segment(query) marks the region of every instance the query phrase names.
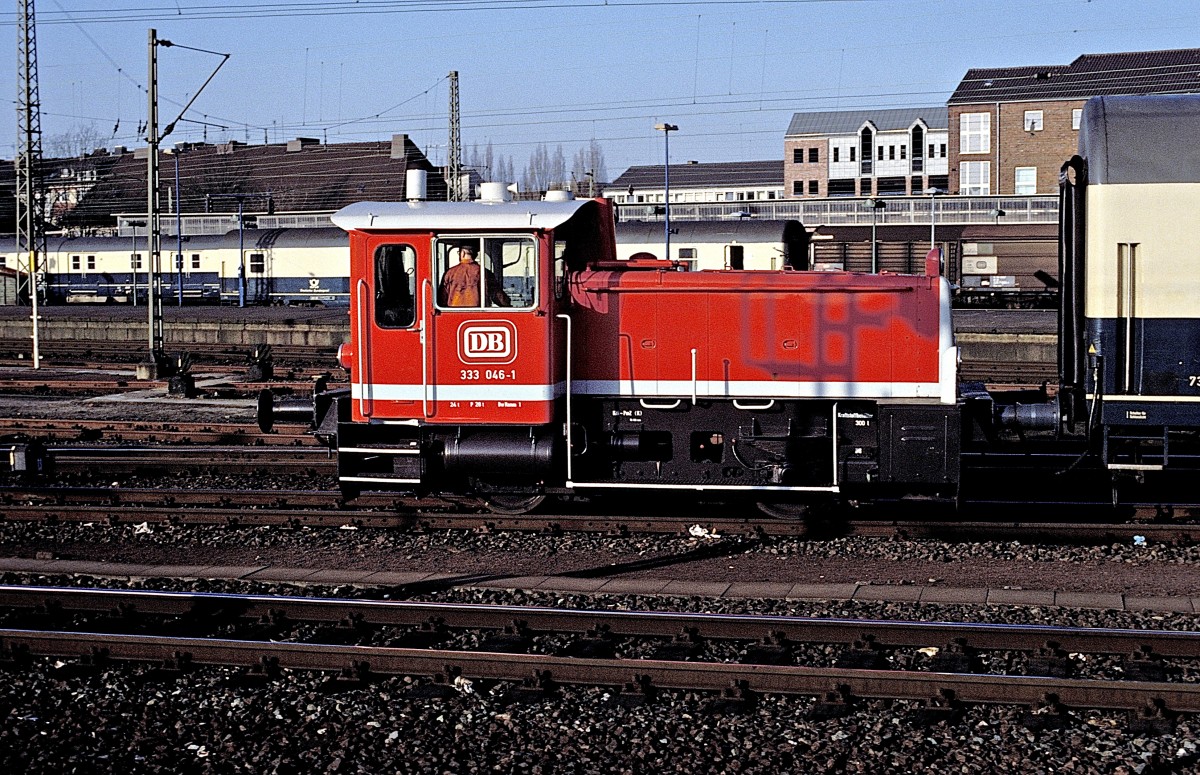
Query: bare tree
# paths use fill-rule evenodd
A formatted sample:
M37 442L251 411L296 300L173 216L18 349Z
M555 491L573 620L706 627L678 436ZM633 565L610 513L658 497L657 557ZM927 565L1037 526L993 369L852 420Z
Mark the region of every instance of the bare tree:
M56 158L67 158L85 155L104 145L105 139L94 125L80 125L62 134L51 135L45 138L44 146L47 157Z

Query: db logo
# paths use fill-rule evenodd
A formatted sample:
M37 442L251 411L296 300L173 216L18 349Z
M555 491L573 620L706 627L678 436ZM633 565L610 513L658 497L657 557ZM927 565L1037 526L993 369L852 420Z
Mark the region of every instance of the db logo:
M516 330L514 325L507 321L468 321L461 325L458 332L458 347L460 360L465 363L509 364L516 359Z

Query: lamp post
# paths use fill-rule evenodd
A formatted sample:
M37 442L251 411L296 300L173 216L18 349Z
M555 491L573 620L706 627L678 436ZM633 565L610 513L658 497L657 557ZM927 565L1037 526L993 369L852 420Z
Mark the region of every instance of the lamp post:
M931 196L931 204L930 208L931 214L930 249L932 250L936 249L936 195L946 193L945 190L934 187L930 187L924 191Z
M871 249L871 273L878 273L878 254L877 231L878 214L880 210L886 209L886 201L878 198L872 198L867 200L867 204L871 209L873 215L872 222Z
M655 124L655 129L664 133L665 158L664 165L664 228L665 258L670 261L670 217L669 166L669 136L670 132L679 130L679 126L668 123Z
M136 221L129 221L128 225L132 227L131 244L131 284L132 304L135 308L137 305L137 300L138 283L137 274L137 247L138 227L147 226L147 221L134 220Z

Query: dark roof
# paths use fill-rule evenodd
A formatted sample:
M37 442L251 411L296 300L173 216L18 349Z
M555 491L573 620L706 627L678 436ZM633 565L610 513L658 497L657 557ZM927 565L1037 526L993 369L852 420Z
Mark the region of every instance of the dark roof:
M905 130L914 125L918 119L923 120L929 129L946 129L948 125L948 109L944 106L874 110L833 111L794 114L787 131L786 136L803 135L840 135L857 133L865 122L871 122L879 131Z
M326 145L315 142L265 145L224 144L191 146L179 155L180 195L183 213L236 212L239 204L228 195L247 194L246 211L266 211L268 193L276 212L332 211L359 200L402 201L405 197L406 172L411 168L427 170L429 198L445 198L446 187L441 175L407 136L397 136L393 154L393 140ZM89 186L76 206L54 213L66 227L113 226L113 213L145 211L146 203L146 160L144 148L139 152L109 153L101 151L86 157L43 161L47 187L52 189L72 184ZM175 155L162 154L160 166L163 208L174 198ZM76 171L70 180L59 177L62 169ZM87 176L94 176L95 184L78 183Z
M733 186L782 186L784 182L784 164L782 159L759 161L671 164L669 168L671 187L686 188ZM637 189L662 188L664 181L664 168L660 165L631 166L608 185L609 189L633 187Z
M1162 183L1195 183L1200 181L1200 148L1194 140L1200 133L1200 95L1167 95L1163 96L1104 96L1090 99L1084 107L1079 136L1079 152L1087 161L1088 182L1103 184Z
M998 68L973 68L968 71L949 100L949 105L1026 101L1082 99L1103 95L1200 93L1200 48L1153 51L1082 55L1068 65L1027 66Z

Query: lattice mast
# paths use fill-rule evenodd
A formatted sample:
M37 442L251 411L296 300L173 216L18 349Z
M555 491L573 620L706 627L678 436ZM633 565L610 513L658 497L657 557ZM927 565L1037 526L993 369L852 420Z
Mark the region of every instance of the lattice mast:
M36 46L35 0L18 0L18 81L17 92L18 140L15 159L16 175L16 247L19 256L25 257L24 268L28 271L23 280L18 274L18 294L26 292L32 305L33 343L32 359L34 368L40 367L38 328L38 279L46 249L45 224L45 199L41 176L42 144Z
M459 107L459 92L458 71L450 71L449 76L449 139L447 157L447 169L448 201L464 201L461 181L462 170L461 159L461 133Z

